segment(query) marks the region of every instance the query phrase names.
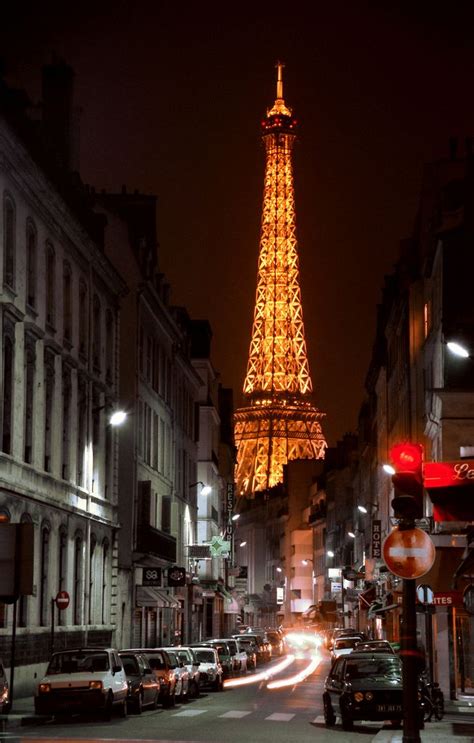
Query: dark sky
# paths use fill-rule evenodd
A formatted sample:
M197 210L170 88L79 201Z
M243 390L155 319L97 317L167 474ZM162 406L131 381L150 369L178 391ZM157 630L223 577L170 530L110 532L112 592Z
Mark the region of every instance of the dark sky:
M375 328L375 312L385 274L393 269L400 239L410 234L414 222L423 164L448 153L448 137L474 135L474 101L472 90L474 67L474 14L464 10L464 3L392 2L277 3L135 2L84 1L73 8L70 3L10 3L9 16L2 19L2 45L9 81L27 88L34 99L39 99L39 70L55 51L74 67L77 76L76 102L81 108L81 169L84 182L118 191L121 185L158 195L159 263L171 282L173 303L185 305L194 318L208 317L214 330L213 359L225 386L233 386L236 406L240 404L253 315L265 155L260 140L260 121L275 97L275 60L285 61L284 96L301 124L295 158L296 205L305 327L316 405L328 414L323 428L330 444L356 425Z

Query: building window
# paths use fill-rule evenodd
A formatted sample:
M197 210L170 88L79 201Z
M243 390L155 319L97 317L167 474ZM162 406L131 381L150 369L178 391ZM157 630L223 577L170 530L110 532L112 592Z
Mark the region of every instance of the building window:
M33 416L34 394L35 364L34 340L25 340L26 351L25 354L25 422L24 445L24 461L31 464L33 457Z
M58 591L62 591L66 589L67 563L67 531L63 526L59 531L58 554ZM65 611L63 610L58 612L58 624L65 624Z
M36 229L32 221L30 219L27 223L26 232L26 302L31 308L35 308L36 304L36 272L37 250L37 236Z
M51 464L52 444L53 438L52 434L53 422L53 404L54 394L55 372L54 366L55 362L54 356L51 352L46 350L44 362L44 390L45 388L44 419L45 434L44 443L44 470L51 473Z
M70 343L72 340L72 276L71 267L68 262L64 262L63 269L63 338Z
M87 353L87 347L88 337L87 333L88 319L87 294L87 287L85 282L82 278L79 283L79 352L84 358Z
M163 532L167 533L171 533L171 498L168 496L162 496L161 521L161 528Z
M73 581L73 623L80 626L82 617L81 615L82 603L82 581L83 559L83 540L81 535L76 535L74 543L74 558Z
M50 535L50 529L49 525L43 525L41 531L40 565L40 596L39 609L40 613L39 622L41 626L47 626L48 622L49 597L48 582L49 555Z
M426 339L430 333L432 320L431 317L431 301L429 301L424 304L423 314L424 330L424 338Z
M109 308L106 312L106 380L108 384L112 384L114 367L114 319L112 311Z
M102 624L107 624L107 596L108 574L109 548L109 544L107 540L104 540L103 544L102 563L102 572L101 581L102 585L101 602L101 618Z
M12 289L15 289L15 237L16 225L15 206L13 200L10 196L4 195L4 261L3 265L4 275L4 284Z
M70 441L71 419L71 370L66 364L63 368L62 381L62 404L63 408L62 413L62 462L61 467L62 479L67 480L70 476Z
M27 627L28 611L28 596L23 594L19 596L18 605L18 625L21 627ZM31 523L31 516L27 513L23 513L20 519L20 523Z
M101 308L100 301L96 293L93 298L93 337L92 342L93 364L95 371L100 371L101 365Z
M13 385L14 343L12 336L8 333L4 335L3 344L3 396L2 405L3 409L2 424L2 451L8 454L12 454L12 421L13 399Z
M77 484L83 488L85 481L86 442L87 405L87 384L84 377L80 376L78 380L77 413Z
M46 323L53 328L55 324L55 276L56 264L54 248L51 243L47 243L46 248Z
M90 625L94 623L95 609L95 574L96 566L95 562L96 548L96 538L92 534L90 542L89 563L89 595L88 618L88 624Z

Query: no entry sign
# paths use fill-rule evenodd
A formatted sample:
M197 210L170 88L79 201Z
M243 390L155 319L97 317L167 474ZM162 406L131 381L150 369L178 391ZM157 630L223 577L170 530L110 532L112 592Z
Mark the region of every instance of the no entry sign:
M389 570L396 576L407 579L414 579L425 575L431 568L435 559L435 547L429 535L425 532L418 528L403 530L396 528L386 538L382 547L383 559Z
M69 594L65 591L59 591L56 596L55 601L56 605L58 609L63 610L69 606L70 600Z

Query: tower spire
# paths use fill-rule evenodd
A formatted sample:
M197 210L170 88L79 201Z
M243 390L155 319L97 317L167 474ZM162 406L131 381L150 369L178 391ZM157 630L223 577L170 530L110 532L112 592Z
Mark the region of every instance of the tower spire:
M237 447L237 467L236 476L238 492L247 496L275 485L283 480L283 466L290 460L298 458L323 458L326 445L319 421L322 415L312 404L310 398L312 388L305 340L299 274L292 162L292 152L295 139L296 121L283 99L282 63L277 62L277 99L262 123L262 135L266 151L266 163L255 311L244 390L248 406L235 412L235 439Z

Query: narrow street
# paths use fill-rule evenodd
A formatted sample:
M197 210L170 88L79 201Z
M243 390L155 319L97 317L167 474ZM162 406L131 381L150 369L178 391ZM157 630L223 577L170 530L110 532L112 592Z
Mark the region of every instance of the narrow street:
M321 700L324 682L329 666L328 654L324 654L313 676L297 686L271 690L267 689L265 682L228 689L221 693L205 693L198 699L169 710L146 711L140 716L131 715L125 720L114 717L110 723L91 718L73 718L68 721L54 722L8 730L0 735L0 739L13 743L41 741L86 741L93 743L100 741L151 741L155 743L209 741L220 743L239 743L244 740L259 743L285 743L292 741L311 743L316 739L323 741L393 741L402 732L380 722L356 724L354 732L343 732L339 720L332 730L325 727ZM427 740L432 740L431 734L437 734L437 740L470 740L474 734L474 721L471 716L451 718L446 721L426 725ZM307 659L300 658L277 679L295 673L307 665ZM278 661L272 661L268 670Z

